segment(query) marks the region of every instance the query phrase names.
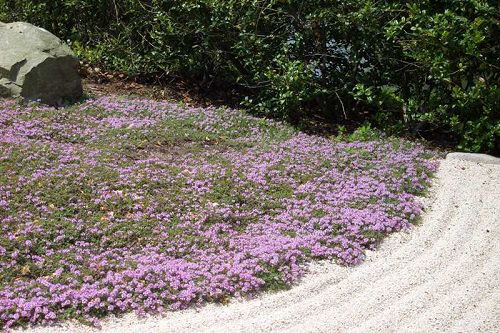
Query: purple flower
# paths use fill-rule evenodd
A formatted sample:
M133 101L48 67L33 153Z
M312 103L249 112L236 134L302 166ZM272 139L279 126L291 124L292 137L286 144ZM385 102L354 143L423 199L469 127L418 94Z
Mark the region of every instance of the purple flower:
M365 249L374 249L380 239L389 233L408 228L423 211L414 197L428 186L430 176L438 167L432 153L415 144L391 141L335 143L325 138L300 133L282 123L256 118L236 110L209 108L183 108L174 104L143 99L125 99L101 97L68 109L56 109L38 106L21 107L9 100L0 100L0 241L0 274L0 294L0 328L6 328L24 323L52 323L70 315L94 322L103 314L135 311L139 314L181 309L208 301L224 301L229 297L239 297L266 289L286 287L299 279L310 260L328 259L344 265L355 265L363 262Z

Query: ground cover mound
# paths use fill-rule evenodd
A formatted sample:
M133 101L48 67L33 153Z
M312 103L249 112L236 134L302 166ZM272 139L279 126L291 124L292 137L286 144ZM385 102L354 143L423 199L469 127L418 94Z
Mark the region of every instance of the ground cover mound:
M355 265L362 262L365 250L374 248L385 235L406 228L417 222L422 209L415 196L424 192L437 165L432 153L417 144L395 139L345 142L303 134L281 123L253 117L239 111L222 108L195 108L144 99L127 99L100 97L70 108L58 109L34 105L22 106L11 100L0 100L0 327L5 328L26 324L48 324L71 317L97 325L97 319L107 314L134 311L141 313L181 309L208 301L226 302L229 297L247 295L262 290L287 288L303 274L307 262L314 259L331 259L342 265Z

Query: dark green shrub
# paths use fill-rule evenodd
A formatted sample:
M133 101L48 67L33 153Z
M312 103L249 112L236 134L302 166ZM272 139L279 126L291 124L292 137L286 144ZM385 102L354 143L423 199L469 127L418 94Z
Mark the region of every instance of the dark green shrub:
M385 30L386 37L399 51L398 61L405 67L404 75L400 80L388 81L392 88L388 90L383 86L372 86L378 93L375 100L382 108L396 105L406 111L406 122L410 124L423 122L435 127L446 127L460 138L458 148L462 150L474 151L499 149L500 125L500 81L499 6L497 1L450 1L419 1L407 6L403 15L390 21Z

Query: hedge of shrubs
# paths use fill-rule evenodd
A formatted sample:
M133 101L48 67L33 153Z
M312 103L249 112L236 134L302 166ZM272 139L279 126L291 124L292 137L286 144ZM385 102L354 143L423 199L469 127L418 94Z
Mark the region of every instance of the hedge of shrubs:
M305 113L321 114L336 123L349 119L367 120L392 132L446 132L456 140L458 150L498 152L500 132L500 31L499 27L500 9L497 1L471 0L371 1L299 0L103 0L0 0L0 21L24 20L46 28L70 42L77 53L90 63L103 65L130 75L177 76L196 80L206 87L221 82L245 88L246 96L241 103L257 112L296 119Z

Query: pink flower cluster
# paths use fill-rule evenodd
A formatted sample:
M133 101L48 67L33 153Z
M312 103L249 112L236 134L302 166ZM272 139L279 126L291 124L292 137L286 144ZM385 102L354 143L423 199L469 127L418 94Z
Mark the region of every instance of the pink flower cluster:
M366 142L337 143L326 138L303 134L281 123L253 117L235 110L210 108L188 108L169 103L140 99L98 98L72 108L55 109L31 105L22 107L10 100L0 101L0 328L26 324L49 324L72 317L93 323L105 314L135 311L140 314L180 309L210 301L224 302L230 297L247 295L261 290L287 287L298 280L312 259L329 259L344 265L356 265L363 261L365 250L374 248L384 235L407 228L416 221L422 210L414 198L429 185L429 177L438 168L433 153L416 144L394 139Z

